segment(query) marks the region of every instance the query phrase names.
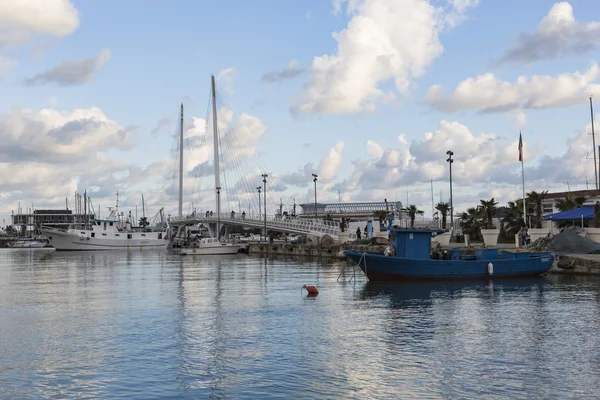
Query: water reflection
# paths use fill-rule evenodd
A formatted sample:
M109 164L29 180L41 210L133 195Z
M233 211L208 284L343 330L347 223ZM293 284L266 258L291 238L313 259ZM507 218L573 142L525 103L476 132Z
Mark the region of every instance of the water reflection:
M17 254L0 252L0 397L183 398L533 398L592 397L600 383L597 365L600 360L598 280L563 277L510 281L391 284L367 282L359 275L356 283L338 278L344 264L284 258L226 257L184 257L161 253L93 253ZM310 299L300 293L303 284L318 284L320 295Z

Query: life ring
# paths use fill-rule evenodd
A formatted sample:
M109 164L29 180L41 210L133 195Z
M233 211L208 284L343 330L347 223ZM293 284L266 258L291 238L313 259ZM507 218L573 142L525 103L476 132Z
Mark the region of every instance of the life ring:
M396 250L394 246L392 245L388 245L385 250L384 252L384 256L389 256L394 257L396 254Z

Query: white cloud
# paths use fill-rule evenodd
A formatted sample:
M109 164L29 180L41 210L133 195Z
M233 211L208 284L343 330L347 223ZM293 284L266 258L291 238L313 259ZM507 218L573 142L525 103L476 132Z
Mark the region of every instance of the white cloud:
M287 79L291 79L296 77L303 73L306 70L300 66L297 60L291 60L288 64L283 70L279 71L272 71L267 73L263 75L262 80L269 83L273 83L282 81Z
M233 83L238 75L238 70L234 67L231 67L220 70L217 76L218 83L220 87L224 90L229 93L234 93L233 87Z
M23 44L32 34L47 35L57 37L63 37L72 33L79 26L79 17L77 11L73 5L69 0L20 0L16 1L4 1L0 2L0 47L11 45Z
M600 22L579 23L575 19L572 6L567 1L554 4L546 16L542 20L534 33L522 33L518 38L517 43L502 56L498 63L511 62L531 63L539 60L552 59L571 54L584 54L597 48L600 44Z
M452 93L446 94L441 86L437 85L432 86L427 93L426 100L429 105L442 111L449 112L455 112L459 110L476 110L484 112L500 112L517 111L525 109L539 109L574 105L584 103L591 94L600 93L600 85L595 83L599 75L600 69L594 62L586 72L563 73L556 76L548 76L534 75L530 77L519 76L515 82L502 81L491 73L482 74L474 78L469 78L459 83ZM524 121L523 116L516 114L520 121Z
M62 62L42 73L30 78L26 79L25 83L28 85L33 85L51 83L56 83L62 86L71 86L89 83L94 80L94 74L110 60L111 56L111 52L107 49L103 49L95 56L87 59L67 60Z
M74 191L94 187L101 188L98 195L115 192L122 181L118 176L126 174L130 166L125 162L110 158L106 152L112 150L128 150L132 148L133 128L123 127L109 118L99 108L81 109L62 111L51 109L33 110L15 108L0 115L0 172L4 177L0 184L0 191L3 195L0 204L0 211L6 212L15 208L17 202L34 202L36 207L63 207L65 197L70 197Z
M338 45L335 53L314 57L311 69L311 78L300 97L295 100L291 110L294 114L327 113L347 113L374 110L378 102L388 102L394 100L396 96L393 91L381 88L385 82L393 80L398 92L405 93L410 87L413 81L423 75L432 62L444 51L439 39L440 32L451 25L444 19L451 13L462 15L468 5L474 6L477 2L451 3L444 9L435 7L427 0L400 0L392 2L385 0L361 0L341 1L337 0L333 2L334 12L338 12L343 4L347 4L347 12L352 16L345 30L332 34ZM458 4L461 8L454 8Z
M319 165L318 171L319 171L318 175L320 180L324 182L330 181L336 178L340 168L342 160L342 153L344 146L344 141L339 141L328 151L327 156L322 159Z
M16 62L8 58L4 57L0 54L0 74L9 69L13 68L16 64Z

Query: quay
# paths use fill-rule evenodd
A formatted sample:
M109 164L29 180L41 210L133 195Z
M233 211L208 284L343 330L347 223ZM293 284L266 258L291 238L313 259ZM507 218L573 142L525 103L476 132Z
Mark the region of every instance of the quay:
M324 244L293 244L275 243L271 244L262 242L246 244L245 251L249 254L267 256L277 255L284 256L294 256L347 259L342 253L345 250L351 250L377 252L383 252L387 245L374 245L334 244L330 245ZM586 275L600 275L600 254L568 254L560 257L560 266L556 261L548 273L557 274ZM446 248L460 248L464 254L469 254L475 251L479 246L467 247L457 242L454 246L443 247ZM503 250L516 251L524 251L509 244L499 244L497 247Z

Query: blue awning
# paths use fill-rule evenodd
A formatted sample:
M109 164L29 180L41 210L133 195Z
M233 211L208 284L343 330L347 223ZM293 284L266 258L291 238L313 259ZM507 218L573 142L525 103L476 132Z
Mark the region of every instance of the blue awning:
M552 214L545 216L546 220L560 221L567 220L576 220L587 219L594 219L594 206L587 206L585 207L581 207L574 209L568 210L561 212Z

